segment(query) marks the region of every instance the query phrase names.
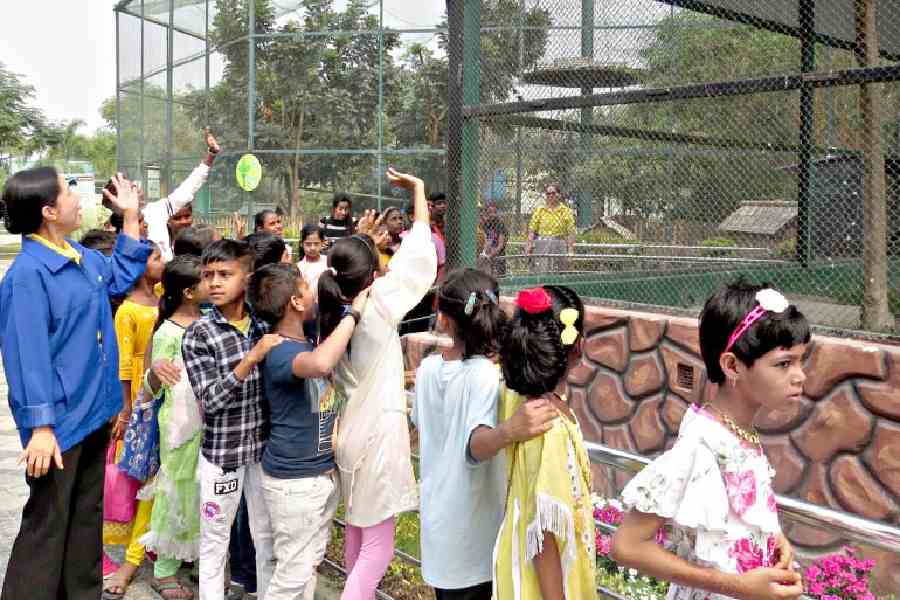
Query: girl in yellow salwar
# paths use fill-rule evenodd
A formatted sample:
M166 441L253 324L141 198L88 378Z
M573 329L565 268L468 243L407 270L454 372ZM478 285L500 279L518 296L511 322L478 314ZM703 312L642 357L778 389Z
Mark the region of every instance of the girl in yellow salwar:
M501 340L500 357L505 383L501 390L499 421L509 418L521 403L544 398L553 405L558 415L553 427L542 436L510 446L507 450L509 482L505 516L494 551L494 600L582 600L596 598L594 526L591 504L591 468L579 425L566 400L566 373L580 358L582 342L583 303L571 289L558 285L521 291L516 300L517 310Z

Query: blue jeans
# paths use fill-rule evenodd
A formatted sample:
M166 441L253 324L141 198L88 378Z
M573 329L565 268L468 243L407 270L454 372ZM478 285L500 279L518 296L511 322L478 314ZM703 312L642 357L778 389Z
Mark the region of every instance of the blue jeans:
M255 555L255 547L251 535L246 500L242 497L239 506L231 531L229 546L229 561L232 580L242 585L247 593L256 593L257 589Z

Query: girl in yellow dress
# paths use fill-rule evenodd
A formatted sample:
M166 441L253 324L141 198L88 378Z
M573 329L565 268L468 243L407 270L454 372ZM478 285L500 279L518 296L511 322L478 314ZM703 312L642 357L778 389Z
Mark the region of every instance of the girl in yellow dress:
M596 598L594 527L591 504L591 469L583 438L576 418L565 399L566 373L580 359L582 343L583 303L571 289L559 285L520 291L516 303L518 308L501 341L500 356L505 385L501 390L499 422L508 419L522 402L545 399L556 409L558 416L552 428L541 436L507 447L509 483L505 515L494 551L494 600L551 600Z
M153 288L160 282L164 265L160 251L157 247L147 261L147 266L143 276L132 289L115 314L115 327L119 351L119 377L123 391L123 407L112 430L113 439L121 441L143 380L145 352L152 337L158 313L158 298ZM134 519L130 524L104 522L104 545L127 545L124 563L111 573L115 564L104 554L104 574L106 579L103 598L112 600L123 596L131 579L144 559L144 547L137 540L147 532L152 508L152 500L140 500Z

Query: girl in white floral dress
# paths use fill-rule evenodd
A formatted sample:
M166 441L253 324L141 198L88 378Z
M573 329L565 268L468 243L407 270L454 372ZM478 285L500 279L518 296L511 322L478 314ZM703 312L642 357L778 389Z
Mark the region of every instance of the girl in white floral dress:
M671 583L668 600L715 600L729 597L750 600L769 598L797 598L802 592L799 574L793 570L793 551L780 529L772 483L773 473L753 426L754 416L762 409L774 409L800 400L804 381L803 358L811 334L805 317L777 291L739 281L721 289L708 299L700 318L700 346L710 383L717 384L714 396L705 406L692 406L684 416L675 446L647 466L626 486L622 498L629 510L612 541L612 557L619 563ZM665 525L671 530L665 550L654 541L657 530Z

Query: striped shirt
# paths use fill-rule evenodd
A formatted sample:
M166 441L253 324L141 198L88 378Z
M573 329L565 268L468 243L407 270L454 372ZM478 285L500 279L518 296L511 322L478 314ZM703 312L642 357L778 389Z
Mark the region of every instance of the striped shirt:
M340 221L336 220L332 217L327 217L320 220L320 225L323 230L326 242L331 242L341 238L351 236L354 232L354 225L352 221Z
M183 361L194 393L201 407L204 426L201 453L210 462L224 469L229 470L260 461L268 435L268 409L264 402L261 376L258 368L254 367L249 376L241 382L234 374L235 367L267 331L267 325L251 314L248 333L244 334L228 321L216 307L212 307L207 315L196 321L187 329L182 342Z

